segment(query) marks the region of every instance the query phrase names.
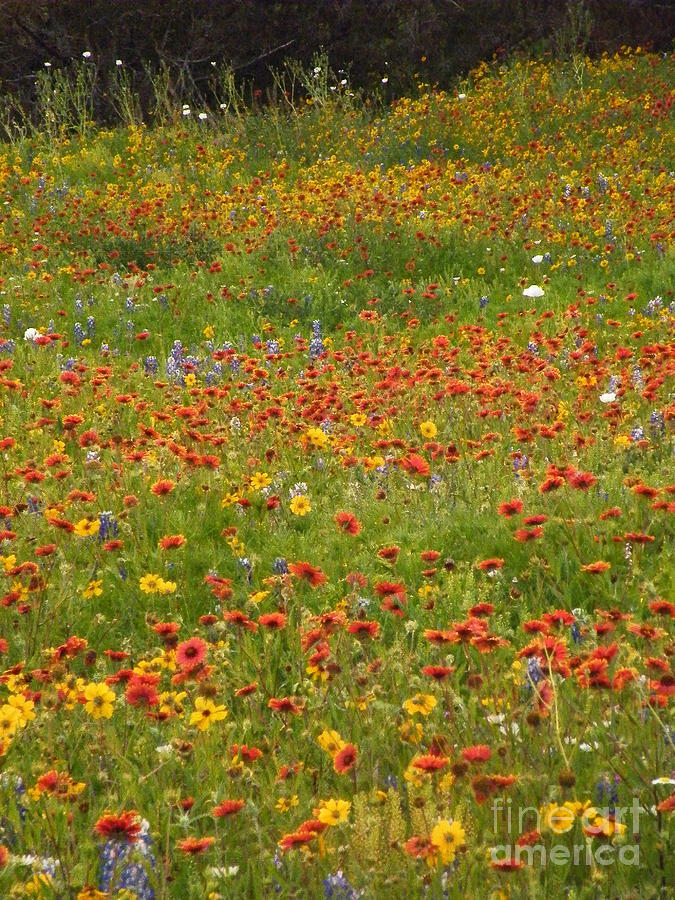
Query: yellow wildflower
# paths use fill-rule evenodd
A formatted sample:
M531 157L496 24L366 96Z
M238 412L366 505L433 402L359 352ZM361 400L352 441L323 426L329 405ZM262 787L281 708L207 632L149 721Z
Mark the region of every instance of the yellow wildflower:
M271 477L267 473L261 472L255 472L250 478L249 483L250 489L257 491L262 490L270 485L272 481Z
M414 745L419 744L423 737L424 730L422 724L408 719L399 726L399 732L401 739L407 743Z
M102 580L91 580L87 585L82 591L83 597L88 599L94 597L101 596L103 592L102 589Z
M92 519L84 518L77 522L74 527L74 533L80 537L85 537L92 536L99 531L99 523L97 519Z
M300 516L304 516L311 511L312 507L309 498L305 495L297 495L292 498L289 505L291 512L295 515Z
M323 449L329 444L329 438L319 427L311 427L306 432L304 438L310 445L316 449Z
M317 742L323 750L334 756L345 746L345 743L338 732L334 730L324 730L317 738Z
M419 693L403 702L403 709L411 716L418 713L427 717L437 704L436 698L432 695Z
M350 810L352 804L348 801L337 799L330 799L322 802L316 813L319 821L329 826L334 826L347 820Z
M17 708L8 704L0 705L0 741L11 738L20 727L22 718L21 713Z
M152 594L159 592L162 581L161 577L155 574L149 573L140 578L139 587L143 593Z
M114 692L104 683L91 682L86 687L84 691L84 696L87 702L85 704L85 709L94 719L105 718L111 718L116 697Z
M189 724L194 725L200 730L204 731L209 728L212 723L225 719L228 714L226 707L217 705L210 699L199 696L195 702L195 711L191 715Z
M437 436L438 430L435 424L431 421L425 421L420 423L419 428L420 432L425 439L430 440Z
M33 701L28 699L21 694L13 694L8 699L8 704L18 710L21 718L20 727L24 727L28 722L34 720L36 716L34 709L35 705Z
M437 848L442 864L447 865L451 863L454 859L458 848L464 844L465 838L465 832L460 822L444 820L435 825L432 830L430 838L433 845Z

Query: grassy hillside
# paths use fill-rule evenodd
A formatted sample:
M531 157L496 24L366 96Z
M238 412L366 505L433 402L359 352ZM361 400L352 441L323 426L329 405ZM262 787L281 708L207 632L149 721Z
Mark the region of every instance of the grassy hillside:
M0 695L0 890L3 896L142 897L540 897L665 896L672 874L673 746L673 455L671 60L627 49L616 56L558 64L522 60L477 70L447 94L420 83L416 96L386 106L357 97L325 68L306 73L311 97L256 111L185 109L175 128L93 131L85 119L0 148L0 410L1 484Z

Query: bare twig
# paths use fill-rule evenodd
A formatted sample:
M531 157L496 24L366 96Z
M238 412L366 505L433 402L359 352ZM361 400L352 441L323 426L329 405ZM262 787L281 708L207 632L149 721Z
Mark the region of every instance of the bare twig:
M279 51L295 43L295 39L292 39L260 55L246 63L234 67L233 71L238 71L253 65L261 60L266 58Z

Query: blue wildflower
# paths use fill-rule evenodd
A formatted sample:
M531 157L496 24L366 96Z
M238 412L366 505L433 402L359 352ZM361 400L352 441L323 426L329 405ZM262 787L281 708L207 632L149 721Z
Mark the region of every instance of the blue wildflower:
M148 833L149 827L148 822L142 819L141 828L137 841L128 844L125 840L114 839L108 840L101 847L99 853L100 868L99 881L99 889L106 892L119 891L126 889L134 894L138 900L154 900L155 894L151 881L156 867L156 860L151 851L152 841Z
M328 876L323 881L325 900L356 900L364 894L364 890L357 890L351 886L343 871L339 869L336 873Z

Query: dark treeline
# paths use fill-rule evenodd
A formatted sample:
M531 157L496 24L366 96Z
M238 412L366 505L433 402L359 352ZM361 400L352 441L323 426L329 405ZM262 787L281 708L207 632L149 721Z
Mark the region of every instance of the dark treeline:
M210 103L213 63L230 65L239 84L246 86L247 96L267 97L274 83L269 67L280 69L289 58L309 65L318 50L324 49L334 71L346 69L352 87L370 91L376 84L385 98L408 93L421 75L426 82L445 86L481 61L520 50L566 56L581 51L595 55L627 45L670 50L675 27L675 4L670 0L407 0L179 0L0 0L0 89L5 103L30 111L36 100L35 76L49 62L53 72L82 63L84 51L90 51L89 64L96 67L94 114L100 121L115 118L105 88L105 76L120 59L132 77L142 113L152 110L153 88L151 74L164 67L172 102Z

